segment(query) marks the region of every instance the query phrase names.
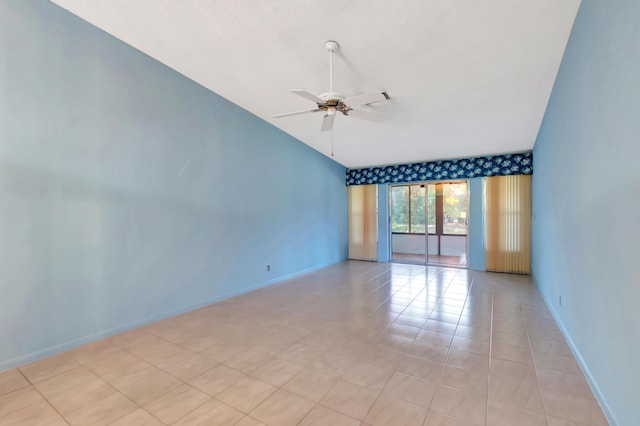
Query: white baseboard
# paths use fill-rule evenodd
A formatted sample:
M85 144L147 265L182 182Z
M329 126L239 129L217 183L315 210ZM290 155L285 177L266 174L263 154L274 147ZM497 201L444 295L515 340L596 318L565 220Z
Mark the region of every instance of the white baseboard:
M608 422L613 426L617 426L618 424L609 405L592 375L581 354L554 308L554 306L548 298L546 294L542 291L535 277L531 273L531 277L539 290L547 306L566 341L586 379Z
M328 263L319 265L292 273L281 276L271 280L254 285L241 288L192 305L181 307L143 318L137 321L121 326L101 331L76 339L6 360L0 362L0 372L48 357L89 343L158 321L188 312L261 288L276 284L289 279L310 273L328 266L334 263Z

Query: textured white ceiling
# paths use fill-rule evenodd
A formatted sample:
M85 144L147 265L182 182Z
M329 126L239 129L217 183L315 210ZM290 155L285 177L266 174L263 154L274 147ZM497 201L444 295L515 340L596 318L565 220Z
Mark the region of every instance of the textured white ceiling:
M350 168L528 150L533 146L580 0L282 0L261 1L239 0L91 0L51 0L57 4L269 122L326 155L331 156L331 133L320 133L321 113L273 120L272 115L314 107L312 103L287 92L294 87L319 94L328 90L328 57L323 42L337 40L342 47L335 57L334 89L348 96L371 91L387 91L392 100L367 107L385 116L380 124L337 116L334 127L334 159Z

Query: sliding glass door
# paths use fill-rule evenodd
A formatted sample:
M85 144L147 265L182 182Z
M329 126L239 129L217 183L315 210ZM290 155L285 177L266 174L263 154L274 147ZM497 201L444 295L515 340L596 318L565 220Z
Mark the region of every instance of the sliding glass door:
M444 265L466 267L467 263L468 208L468 186L466 181L457 181L453 182L443 182L430 185L434 187L435 199L432 210L435 217L435 232L429 236L431 243L428 247L428 263Z
M390 189L390 212L392 260L397 261L467 267L468 192L467 181L444 182L418 184L392 185Z
M391 186L390 203L392 260L404 261L424 264L426 260L425 230L426 214L426 185L398 185Z

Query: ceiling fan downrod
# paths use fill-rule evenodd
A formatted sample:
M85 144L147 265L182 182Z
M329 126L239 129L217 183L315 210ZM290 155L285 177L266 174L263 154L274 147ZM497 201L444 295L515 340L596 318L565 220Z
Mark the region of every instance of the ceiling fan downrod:
M330 67L329 80L330 93L333 93L333 54L338 48L339 50L339 44L337 42L330 40L325 43L325 46L329 53L329 63Z

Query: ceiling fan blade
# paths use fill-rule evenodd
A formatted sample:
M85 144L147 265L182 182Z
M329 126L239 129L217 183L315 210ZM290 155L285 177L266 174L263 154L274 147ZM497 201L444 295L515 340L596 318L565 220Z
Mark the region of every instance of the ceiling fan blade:
M299 96L303 97L316 103L322 103L326 102L322 99L304 90L298 89L291 89L290 91L295 94Z
M379 114L367 111L359 110L349 110L346 115L350 117L352 117L366 120L374 122L381 122L383 117Z
M335 116L335 114L326 114L323 119L321 129L322 132L324 132L332 130Z
M360 106L382 101L390 99L389 95L385 91L380 93L372 93L360 95L350 98L344 99L343 102L346 105L351 108L356 108Z
M312 109L310 110L305 110L287 113L279 114L271 116L274 118L279 118L297 115L322 111L319 109Z

